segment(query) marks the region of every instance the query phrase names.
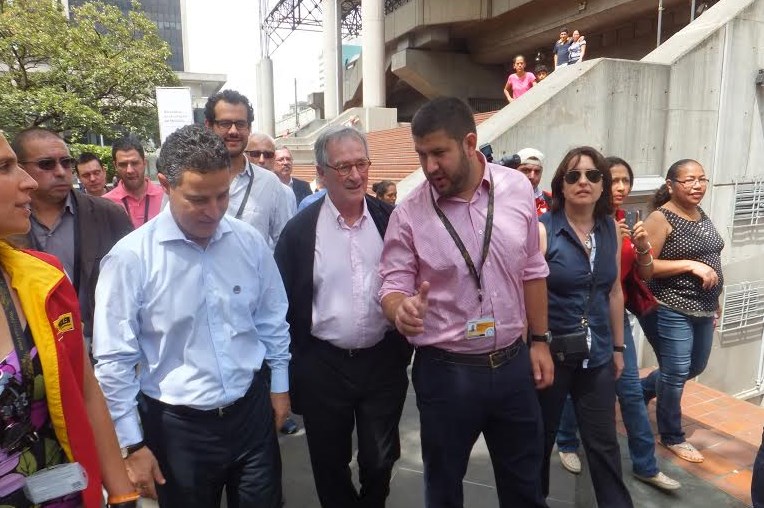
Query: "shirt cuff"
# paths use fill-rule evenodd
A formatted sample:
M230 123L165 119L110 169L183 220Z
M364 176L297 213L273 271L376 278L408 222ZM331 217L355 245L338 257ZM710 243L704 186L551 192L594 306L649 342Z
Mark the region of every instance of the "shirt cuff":
M138 443L143 440L141 429L139 416L137 410L135 408L115 422L115 428L120 447L123 448Z
M289 385L288 368L281 368L275 369L271 368L271 393L283 393L289 391Z

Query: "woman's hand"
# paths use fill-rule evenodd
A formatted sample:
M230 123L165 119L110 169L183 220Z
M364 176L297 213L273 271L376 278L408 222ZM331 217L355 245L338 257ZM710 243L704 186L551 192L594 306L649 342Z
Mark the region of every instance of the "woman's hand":
M631 234L632 238L632 242L638 251L642 252L649 251L651 247L648 234L646 229L645 229L642 221L638 221L634 226L634 228Z
M614 379L617 380L619 379L624 369L624 358L623 352L618 351L614 351L613 356Z
M617 221L617 227L618 225L620 235L622 240L625 238L630 238L632 234L631 231L626 223L625 218Z
M690 273L691 273L701 279L703 289L707 290L711 289L717 285L719 281L717 273L709 266L698 261L689 261L690 265Z

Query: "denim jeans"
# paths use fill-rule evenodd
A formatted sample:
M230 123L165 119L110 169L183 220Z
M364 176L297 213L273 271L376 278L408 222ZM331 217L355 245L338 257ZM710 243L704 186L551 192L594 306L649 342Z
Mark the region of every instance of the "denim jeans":
M632 463L632 469L635 474L646 477L655 476L659 471L655 455L655 443L643 397L642 386L640 382L637 361L637 353L628 316L624 314L624 343L626 347L624 354L624 369L621 376L616 384L616 392L620 406L622 416L627 433L629 450ZM579 443L576 433L577 425L572 401L568 395L563 411L556 439L559 450L565 452L576 452Z
M685 382L695 377L704 371L711 351L714 330L712 317L701 317L689 316L660 305L657 311L642 321L645 331L658 359L659 367L642 380L643 395L646 403L652 398L657 396L657 408L656 417L662 442L667 445L682 443L685 439L681 424L681 400Z

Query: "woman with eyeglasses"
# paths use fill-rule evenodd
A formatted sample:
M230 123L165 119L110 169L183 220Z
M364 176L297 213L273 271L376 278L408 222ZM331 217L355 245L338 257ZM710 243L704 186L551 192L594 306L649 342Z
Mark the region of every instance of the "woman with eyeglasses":
M618 226L612 217L611 178L605 159L596 149L584 146L569 151L557 168L551 184L553 199L551 210L540 217L540 242L550 270L547 280L549 326L551 333L550 349L555 363L554 383L550 388L540 391L539 395L544 421L546 459L543 474L545 494L548 494L550 459L566 395L571 395L599 506L631 507L632 500L622 479L620 455L615 426L615 383L624 367L623 295L619 281L621 244Z
M683 159L672 164L668 170L665 181L653 198L654 211L649 215L644 224L651 240L654 258L653 278L647 283L660 304L657 311L639 321L658 358L659 368L642 380L645 402L657 397L657 409L656 416L661 443L680 458L690 462L703 462L703 456L693 445L686 441L681 422L681 399L685 382L695 377L705 369L711 350L715 319L719 311L719 299L723 286L723 278L720 256L724 243L711 221L699 205L707 190L709 182L701 165L695 160Z
M109 494L109 506L122 508L135 507L138 497L130 481L121 456L112 422L85 351L77 295L56 258L39 252L18 250L8 243L8 237L26 233L30 227L31 193L38 185L18 164L17 158L4 136L0 134L0 288L0 443L0 506L25 507L37 506L63 508L75 507L98 508L102 506L102 483ZM87 477L87 485L52 479L41 475L71 471L82 476L74 463L80 464ZM46 499L45 488L57 487L54 499Z

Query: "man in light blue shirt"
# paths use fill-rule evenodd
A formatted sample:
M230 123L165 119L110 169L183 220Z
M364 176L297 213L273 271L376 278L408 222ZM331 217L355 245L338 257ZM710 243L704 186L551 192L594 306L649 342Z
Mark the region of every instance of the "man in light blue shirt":
M230 158L222 139L202 126L186 126L167 137L157 163L160 181L170 203L159 215L117 244L103 260L96 295L95 338L96 373L109 407L132 481L143 497L159 497L160 507L219 507L222 487L226 488L229 506L279 507L281 502L281 466L275 429L280 427L290 410L288 390L289 336L286 322L287 300L277 266L263 237L250 225L225 215L229 198Z

